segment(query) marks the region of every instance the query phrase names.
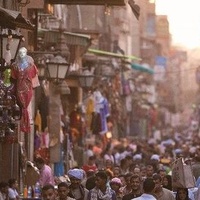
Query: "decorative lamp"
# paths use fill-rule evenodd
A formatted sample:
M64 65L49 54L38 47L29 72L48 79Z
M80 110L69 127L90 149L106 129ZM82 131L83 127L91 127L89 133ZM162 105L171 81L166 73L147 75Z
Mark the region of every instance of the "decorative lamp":
M84 70L82 74L80 75L78 75L79 83L82 88L90 88L92 86L94 78L94 75L88 70Z
M38 66L37 70L38 68L38 76L40 79L44 79L45 78L45 74L46 70L45 72L46 68L45 64L38 64L37 68Z
M64 80L69 71L70 67L70 66L66 59L60 55L58 55L54 57L52 58L54 59L50 59L52 60L46 62L47 68L47 79L53 80L52 81L56 84L62 83L60 82L63 80Z
M1 66L0 71L4 71L7 68L9 68L9 65L15 61L16 57L17 56L21 41L22 41L23 36L19 33L13 30L7 29L1 29L0 34L0 58L1 60L0 64Z

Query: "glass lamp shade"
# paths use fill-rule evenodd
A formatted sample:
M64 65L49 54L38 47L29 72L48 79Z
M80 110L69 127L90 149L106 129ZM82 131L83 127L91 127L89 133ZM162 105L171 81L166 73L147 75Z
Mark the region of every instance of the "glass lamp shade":
M46 62L47 66L48 77L49 79L57 81L65 79L65 78L68 73L70 66L66 60L66 59L59 55L55 57L48 62Z
M38 67L38 77L40 78L44 78L45 76L45 65L43 64L39 64Z
M15 61L20 45L22 39L22 35L12 30L6 29L2 29L0 33L0 41L1 39L0 46L0 50L1 62L1 66L2 64L4 68L5 67L11 63Z
M15 106L14 104L12 108L13 112L13 116L15 120L19 120L21 116L21 112L20 108L16 103Z
M86 70L83 72L84 73L78 76L79 80L79 83L82 88L88 88L92 86L94 78L94 74L93 76L89 70Z

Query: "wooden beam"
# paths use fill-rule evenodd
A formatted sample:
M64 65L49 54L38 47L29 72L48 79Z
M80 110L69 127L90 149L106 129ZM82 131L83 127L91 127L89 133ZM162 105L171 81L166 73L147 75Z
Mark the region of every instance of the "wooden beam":
M125 6L125 1L123 0L45 0L45 3L54 4L58 4L75 5L100 5L117 6Z

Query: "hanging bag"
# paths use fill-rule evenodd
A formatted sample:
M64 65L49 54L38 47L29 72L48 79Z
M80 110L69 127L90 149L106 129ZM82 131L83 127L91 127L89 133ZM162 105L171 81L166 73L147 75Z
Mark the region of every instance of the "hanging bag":
M183 158L179 158L173 162L172 165L172 184L173 190L176 190L178 188L191 188L195 187L195 179L193 174L191 165L187 165L183 160Z

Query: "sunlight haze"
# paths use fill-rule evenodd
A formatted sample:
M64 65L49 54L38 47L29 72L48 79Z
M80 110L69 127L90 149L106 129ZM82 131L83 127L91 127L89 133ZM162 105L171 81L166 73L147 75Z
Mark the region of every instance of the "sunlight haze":
M200 10L199 12L200 4L200 0L192 0L188 1L184 0L156 0L156 13L159 15L167 15L168 17L169 22L170 26L170 32L172 35L172 40L173 44L185 46L185 47L190 48L200 47Z

